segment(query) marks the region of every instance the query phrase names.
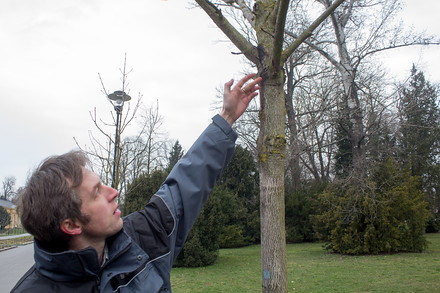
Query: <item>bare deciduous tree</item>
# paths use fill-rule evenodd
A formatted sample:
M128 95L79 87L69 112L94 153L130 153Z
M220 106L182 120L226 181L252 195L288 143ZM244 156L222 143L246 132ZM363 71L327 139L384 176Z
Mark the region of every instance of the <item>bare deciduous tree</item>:
M121 179L121 184L125 194L128 183L143 174L151 174L156 168L163 168L166 163L166 155L170 143L163 131L162 133L163 118L159 113L159 106L157 101L156 103L142 109L140 113L139 132L136 136L127 137L123 142L121 148L121 171L124 175Z
M134 179L142 173L149 173L156 167L162 164L167 142L165 135L160 130L163 122L163 118L159 113L159 108L158 103L145 107L142 102L143 96L139 93L137 98L133 106L132 102L125 103L120 115L120 122L116 121L117 117L111 111L112 122L107 122L98 117L96 108L89 114L98 132L98 136L89 130L89 137L90 145L81 146L79 142L74 138L78 147L88 154L92 162L94 170L100 176L103 183L112 186L120 192L120 196L117 200L122 200L129 182ZM131 71L126 72L126 58L123 69L121 70L122 91L125 92L128 86L127 77ZM123 136L130 128L137 128L133 131L135 135ZM100 76L104 94L108 97L108 93ZM111 182L114 165L115 169L114 182ZM119 135L115 136L113 131L118 131ZM119 130L114 130L117 125Z
M0 196L2 199L10 201L14 199L15 195L17 194L15 189L16 179L14 176L8 176L6 177L5 177L2 183L2 188Z
M374 105L383 107L375 113L384 113L384 108L387 103L383 101L371 103L373 99L386 98L386 94L381 96L371 96L372 89L376 86L370 82L374 76L380 77L381 73L369 64L373 55L383 51L402 47L418 45L440 44L434 37L404 32L402 23L397 23L396 18L400 10L401 1L397 0L386 1L376 0L348 0L343 4L341 9L332 13L329 25L324 26L317 34L305 42L311 49L320 54L334 67L340 84L341 92L338 103L339 125L344 137L349 141L351 148L351 164L346 167L349 173L354 172L355 176L364 176L366 170L365 165L367 157L367 151L366 147L368 131L372 129L368 123L371 117L370 106ZM332 5L333 1L329 0L316 0L327 9ZM382 82L376 77L376 85Z
M226 35L244 56L258 68L259 75L263 77L260 93L260 131L257 146L260 174L260 195L262 262L262 286L264 292L287 292L286 254L285 241L284 204L284 179L286 155L285 117L284 76L283 66L289 57L344 0L338 0L313 21L300 35L291 42L285 38L285 31L286 19L289 10L290 0L261 0L253 1L237 0L223 1L223 3L205 0L196 0L197 3ZM234 27L235 22L227 17L220 8L224 8L232 12L239 11L248 24L244 27Z

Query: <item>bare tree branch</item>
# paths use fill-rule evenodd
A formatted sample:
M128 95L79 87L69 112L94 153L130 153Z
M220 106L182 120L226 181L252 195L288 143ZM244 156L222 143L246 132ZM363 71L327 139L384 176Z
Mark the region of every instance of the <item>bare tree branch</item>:
M304 41L305 40L311 36L312 36L314 30L330 15L334 12L336 8L342 4L345 0L337 0L320 15L306 30L304 30L302 34L291 44L286 48L282 54L282 55L281 59L283 63L287 61L287 59Z
M231 41L249 60L255 64L259 63L258 62L258 53L256 48L237 31L223 15L220 9L217 8L211 1L205 0L195 0L198 4L207 14L214 22L225 34Z
M239 6L245 18L254 29L255 29L255 15L251 9L247 6L244 0L236 0L236 2Z

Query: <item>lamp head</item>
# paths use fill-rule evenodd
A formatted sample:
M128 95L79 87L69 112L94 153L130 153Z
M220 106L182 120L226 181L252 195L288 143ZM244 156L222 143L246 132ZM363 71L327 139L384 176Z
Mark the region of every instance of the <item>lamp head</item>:
M131 100L131 97L128 95L123 91L116 91L113 93L108 95L108 98L114 102L115 107L121 107L124 103L125 102Z

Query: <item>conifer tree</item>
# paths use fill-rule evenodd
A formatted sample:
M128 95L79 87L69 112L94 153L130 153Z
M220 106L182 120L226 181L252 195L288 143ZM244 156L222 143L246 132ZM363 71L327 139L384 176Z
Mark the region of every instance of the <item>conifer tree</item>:
M423 72L419 71L414 65L411 70L411 74L408 85L403 87L400 93L399 114L400 112L400 135L399 139L401 150L400 157L404 163L411 166L411 172L413 176L419 176L422 178L421 187L425 194L432 212L438 217L440 205L439 195L440 189L440 168L438 167L440 146L440 110L438 105L439 99L439 89L426 80Z

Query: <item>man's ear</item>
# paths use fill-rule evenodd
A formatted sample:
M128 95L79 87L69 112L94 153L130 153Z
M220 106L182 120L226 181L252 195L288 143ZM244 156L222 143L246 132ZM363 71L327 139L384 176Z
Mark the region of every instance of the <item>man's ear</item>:
M66 219L61 223L60 227L61 231L69 235L78 235L82 233L82 231L81 226L76 223L77 222L71 219Z

